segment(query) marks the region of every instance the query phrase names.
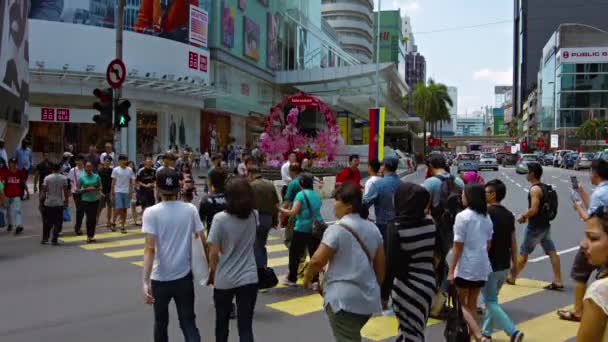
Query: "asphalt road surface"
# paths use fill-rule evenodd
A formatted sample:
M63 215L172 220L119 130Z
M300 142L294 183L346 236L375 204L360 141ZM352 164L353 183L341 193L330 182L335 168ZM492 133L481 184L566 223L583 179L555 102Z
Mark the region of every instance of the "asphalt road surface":
M26 232L17 238L3 229L0 233L0 341L7 342L57 341L66 342L77 341L100 342L114 341L145 342L153 340L153 312L151 307L143 304L140 289L143 254L143 237L134 225L128 235L109 233L106 228L98 227L97 244L86 246L84 238L71 236L72 224L64 226L63 247L43 246L39 245L41 225L36 203L32 200L24 203ZM563 277L566 284L565 292L554 292L541 289L552 279L550 263L539 248L531 255L529 265L522 274L517 286L504 286L501 297L507 311L526 335L525 341L573 341L579 325L558 320L555 310L572 304L572 282L569 278L569 272L576 249L583 234L584 226L573 210L569 200L570 176L577 175L584 186L590 189L587 172L556 169L549 167L545 169L544 182L556 185L560 199L560 211L552 226L552 234L561 256ZM257 341L333 341L331 333L322 305L321 297L305 289L279 287L259 294L254 321L254 330ZM527 206L528 185L524 175L516 175L514 168L502 168L496 172L481 172L485 180L499 178L508 185L508 193L504 205L516 214L523 212ZM215 316L212 300L212 290L199 286L196 293L197 322L204 341L212 341ZM398 326L395 318L390 316L373 317L363 331L366 341L393 341ZM280 231L273 231L269 245L269 263L281 277L286 273L288 260L286 248L282 244ZM427 341L443 341L444 323L430 319L427 330ZM170 336L173 341L183 340L174 308L171 309ZM333 219L332 201L326 201L322 212L328 221ZM423 171L403 178L407 181L423 183ZM238 341L235 320L231 324L231 341ZM509 341L503 332L495 332L494 341ZM522 240L523 226L517 225L518 243Z

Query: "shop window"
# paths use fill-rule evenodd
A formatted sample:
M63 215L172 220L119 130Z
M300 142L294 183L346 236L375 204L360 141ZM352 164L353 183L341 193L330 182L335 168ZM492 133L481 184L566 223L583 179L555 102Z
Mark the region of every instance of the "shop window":
M63 152L63 144L62 140L63 132L63 123L34 122L30 122L29 134L32 138L32 148L34 152L46 152L56 154Z
M136 144L138 153L147 154L153 154L158 151L155 151L155 145L159 151L160 150L158 143L157 133L158 131L158 114L154 112L137 112L137 140Z

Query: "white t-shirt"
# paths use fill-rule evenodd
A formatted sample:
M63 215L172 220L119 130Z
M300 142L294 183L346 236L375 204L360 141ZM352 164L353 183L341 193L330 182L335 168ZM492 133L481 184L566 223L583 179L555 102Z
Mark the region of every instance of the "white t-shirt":
M112 158L111 164L109 164L113 167L117 165L117 162L115 152L109 152L111 153L103 152L100 156L100 162L103 163L106 156L108 156Z
M122 168L119 166L113 169L111 176L112 179L115 179L115 184L114 193L124 193L128 194L130 185L131 182L136 179L136 176L131 168L129 167Z
M291 163L288 161L284 163L281 168L281 176L282 180L285 185L288 185L291 180L292 180L289 174L289 168Z
M156 239L156 248L155 255L151 277L152 280L161 281L170 281L180 279L188 275L191 271L192 234L203 231L203 226L198 214L196 207L192 204L181 201L164 201L146 209L143 215L142 232L154 235Z
M584 300L590 300L594 302L604 313L604 314L608 316L608 278L605 278L593 281L586 291L584 296ZM608 324L605 329L602 341L608 341Z
M493 224L489 215L484 216L468 208L456 215L454 227L454 242L460 242L464 243L464 249L455 271L455 276L470 281L487 281L489 275L492 271L487 249L488 241L492 239L493 231Z
M364 195L368 193L372 185L373 184L382 179L382 177L378 176L372 176L366 181L364 189Z
M78 186L79 178L85 171L80 169L76 167L69 169L69 171L67 177L70 183L70 188L72 193L76 193Z
M237 168L238 174L242 176L246 176L247 174L247 166L246 168L245 163L240 163Z

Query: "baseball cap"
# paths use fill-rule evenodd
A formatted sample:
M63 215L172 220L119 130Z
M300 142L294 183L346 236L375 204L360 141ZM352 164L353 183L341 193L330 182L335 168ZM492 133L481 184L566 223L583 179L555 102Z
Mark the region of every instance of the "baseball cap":
M68 158L74 157L72 156L74 155L70 152L67 152L67 151L63 153L63 157Z
M157 172L156 177L157 189L160 194L169 195L173 195L179 193L179 177L178 173L174 169L168 168L164 168Z
M387 157L383 159L383 164L393 170L397 170L397 169L399 165L399 161L397 158L393 157Z

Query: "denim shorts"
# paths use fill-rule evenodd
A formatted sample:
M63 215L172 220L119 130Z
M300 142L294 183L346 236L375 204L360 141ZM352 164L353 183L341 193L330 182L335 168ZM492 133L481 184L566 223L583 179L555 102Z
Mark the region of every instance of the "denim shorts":
M120 193L116 192L115 195L114 204L114 208L117 209L126 209L130 208L131 202L130 197L129 199L129 194L125 193Z
M556 251L555 245L551 238L550 227L531 227L529 224L525 229L525 235L524 240L520 248L520 254L524 255L528 255L532 253L538 244L540 243L546 255L547 254Z

